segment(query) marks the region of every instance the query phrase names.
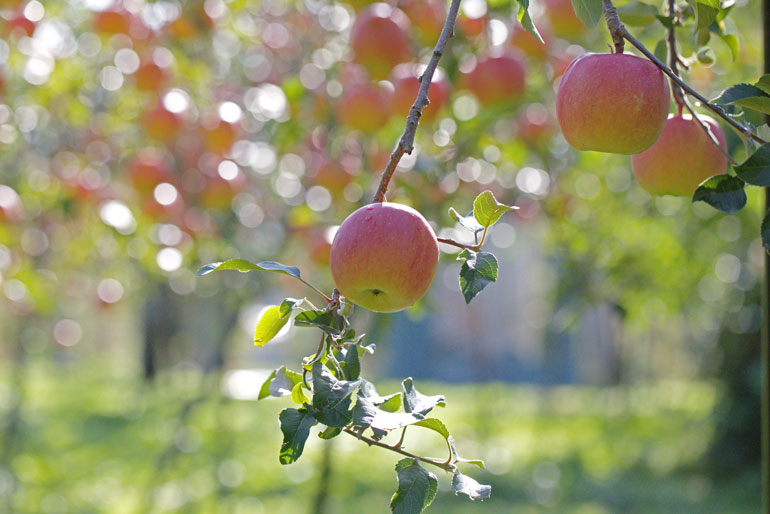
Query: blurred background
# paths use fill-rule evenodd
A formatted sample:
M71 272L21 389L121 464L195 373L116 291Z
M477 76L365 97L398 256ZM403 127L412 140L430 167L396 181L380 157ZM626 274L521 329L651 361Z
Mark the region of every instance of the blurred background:
M195 278L199 265L235 257L297 265L309 281L329 291L328 252L335 228L351 211L368 202L417 92L418 63L426 63L447 12L444 0L409 0L373 5L365 0L209 0L203 1L3 0L0 8L0 511L28 513L153 512L387 512L397 456L343 437L327 442L312 435L302 460L288 467L278 465L280 399L255 400L263 380L280 364L295 366L316 347L313 331L291 328L264 348L253 348L252 332L264 306L314 293L273 274L224 272ZM521 207L493 227L488 248L500 258L500 277L467 307L459 290L454 250L448 247L430 294L404 314L378 316L358 309L354 323L378 348L362 365L382 393L397 392L399 379L413 375L422 393L447 395L448 405L441 413L464 456L487 460L474 477L493 486L492 499L481 504L453 497L445 475L432 511L446 513L751 513L759 511L759 340L762 261L758 195L738 214L728 216L686 198L650 196L635 184L628 157L571 150L559 133L553 110L555 87L568 62L583 51L608 52L607 31L582 27L565 0L535 1L530 10L546 44L541 45L515 22L517 6L506 0L464 0L458 25L430 91L432 103L421 120L415 152L401 161L388 198L417 207L443 237L467 238L447 209L469 212L476 194L489 188L500 201ZM696 55L690 29L679 33L689 82L710 99L726 86L761 76L760 2L737 0L723 31ZM629 7L623 21L652 49L666 34L654 14ZM415 432L405 443L418 454L443 455L443 440ZM746 154L737 135L726 129L732 153L740 162Z

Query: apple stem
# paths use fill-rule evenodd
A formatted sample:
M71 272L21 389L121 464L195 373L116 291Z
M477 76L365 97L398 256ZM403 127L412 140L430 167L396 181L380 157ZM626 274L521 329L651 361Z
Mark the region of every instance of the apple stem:
M385 195L390 181L400 160L404 154L411 154L414 148L414 141L418 124L424 107L429 104L428 92L434 73L449 39L453 36L455 24L461 0L453 0L440 35L425 70L420 78L420 87L415 101L409 111L404 132L401 136L397 145L391 154L374 197L374 202L385 202Z
M626 29L620 20L616 9L610 0L603 0L603 6L606 23L614 45L614 53L622 54L624 51L624 44L623 33Z
M628 31L620 22L611 0L603 0L603 4L608 25L610 32L613 36L618 35L627 41L638 50L648 59L652 62L677 85L685 92L696 99L705 107L721 118L728 124L745 137L760 144L765 144L768 142L759 136L753 133L750 129L728 116L722 108L710 102L704 97L685 82L664 63L660 60L632 35ZM617 25L613 20L617 17Z

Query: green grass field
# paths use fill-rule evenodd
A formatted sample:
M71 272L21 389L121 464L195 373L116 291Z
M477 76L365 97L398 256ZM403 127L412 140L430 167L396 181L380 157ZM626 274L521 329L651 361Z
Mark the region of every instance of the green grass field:
M14 391L9 373L0 375L0 415L5 454L20 485L10 496L9 472L0 470L0 491L20 513L216 512L229 513L312 512L325 442L311 433L304 456L288 468L278 464L280 437L276 414L290 403L285 398L256 401L235 400L222 396L219 378L202 379L196 372L178 371L162 376L156 387L147 386L107 365L32 364L25 370L21 422L10 447L6 437L13 418ZM574 387L547 389L505 385L455 386L417 382L424 394L445 393L448 405L439 413L456 439L459 453L466 458L484 458L488 469L463 468L464 472L493 487L491 500L473 503L448 491L451 477L437 469L441 490L429 512L442 513L670 513L754 513L759 511L759 479L753 469L738 477L709 477L697 467L713 433L712 411L720 393L713 384L670 382L632 388L595 389ZM327 513L385 513L396 485L393 467L399 456L378 448L369 448L345 433L332 441L333 459ZM406 435L407 449L437 458L446 454L445 444L436 434L413 427ZM382 394L399 390L397 382L378 386ZM181 420L179 411L187 404L186 416Z

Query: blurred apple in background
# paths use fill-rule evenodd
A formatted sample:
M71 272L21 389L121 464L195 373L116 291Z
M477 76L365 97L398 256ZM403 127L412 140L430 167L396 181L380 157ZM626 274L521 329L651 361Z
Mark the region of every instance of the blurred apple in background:
M433 47L437 42L447 16L447 10L445 2L438 0L405 0L399 6L403 10L410 20L413 27L417 33L421 42L426 45Z
M370 133L375 132L387 124L390 113L390 100L391 94L376 83L355 83L345 87L337 105L337 113L342 123L350 128Z
M384 3L375 3L361 10L357 15L351 31L350 42L355 61L365 66L372 78L379 80L387 77L391 70L396 64L411 60L412 56L408 34L410 23L408 17L401 10Z
M394 68L389 79L395 88L392 96L391 111L393 116L400 116L405 119L418 94L420 83L419 78L425 66L409 63L401 63ZM429 122L434 120L444 105L448 104L450 84L445 74L441 69L437 67L432 79L428 94L430 104L423 109L421 119Z
M652 146L643 152L632 156L631 161L634 174L641 187L653 195L666 195L691 196L699 184L711 176L723 173L727 170L728 162L723 152L727 152L726 136L714 119L704 115L698 117L717 139L723 151L715 145L697 121L690 114L669 116L662 134Z
M520 54L514 49L508 50L495 50L488 54L480 56L475 65L465 76L465 85L478 99L481 104L486 107L492 107L515 103L524 93L526 84L526 69Z

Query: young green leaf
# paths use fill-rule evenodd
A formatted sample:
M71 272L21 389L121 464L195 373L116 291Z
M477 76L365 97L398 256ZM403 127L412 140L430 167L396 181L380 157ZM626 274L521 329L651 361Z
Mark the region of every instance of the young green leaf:
M498 264L497 260L493 254L485 252L478 253L465 249L458 255L457 259L465 261L462 266L460 271L459 280L461 290L467 305L480 292L489 284L497 280L498 272Z
M296 383L292 389L291 392L292 401L297 404L301 405L306 403L310 403L310 400L307 396L304 390L304 385L301 381Z
M572 6L579 20L585 25L590 28L597 24L603 15L603 5L601 0L572 0Z
M415 413L393 413L384 411L375 407L367 398L358 393L356 403L353 409L353 424L360 427L371 428L375 435L376 440L383 437L390 431L414 424L424 419L423 415Z
M322 439L326 439L326 440L334 438L342 432L342 428L338 427L327 427L326 429L318 433L318 436Z
M720 8L721 4L720 0L697 0L698 2L711 7L718 9Z
M359 378L360 374L360 364L358 348L355 344L338 350L335 352L337 360L338 360L342 369L346 380L355 380Z
M719 9L703 3L697 3L695 7L696 15L696 32L705 29L715 21L719 12ZM700 42L700 44L707 44L708 31L705 32L706 37L705 41ZM696 41L697 43L697 36Z
M279 418L280 428L283 434L283 441L281 445L279 456L279 460L282 465L290 464L297 461L303 452L305 443L309 435L310 429L317 421L304 409L292 409L288 408L281 411Z
M467 495L471 500L482 499L480 500L488 499L491 495L491 486L487 485L482 485L475 480L455 470L452 482L452 486L453 492L457 495L461 493Z
M760 89L766 94L770 95L770 74L765 74L758 80L755 86Z
M471 232L475 233L483 231L484 227L477 222L472 212L465 216L460 215L454 208L450 207L449 210L449 214L462 226Z
M260 400L270 396L270 385L272 381L275 377L279 369L286 369L282 366L274 370L271 373L263 383L260 389L258 396L258 400Z
M340 317L334 315L334 313L317 310L308 310L298 313L295 317L294 322L296 326L309 327L316 327L332 335L339 335L341 331L344 327L340 327Z
M477 196L474 201L473 211L473 215L480 225L487 228L497 222L504 213L511 210L518 209L518 207L505 205L498 202L491 191L484 191Z
M444 407L446 404L444 395L427 396L419 392L414 385L412 377L408 377L402 381L404 409L407 413L417 413L424 416L436 406Z
M243 259L232 259L225 261L212 263L201 267L196 274L202 276L214 271L225 270L235 270L241 272L246 272L258 270L277 272L292 276L296 278L300 278L300 269L294 266L288 266L272 261L264 261L256 264Z
M748 184L766 187L770 185L770 144L765 144L757 149L747 160L739 165L735 166L735 171L737 176Z
M302 375L296 372L286 369L284 365L274 371L274 375L269 384L269 395L276 397L281 397L291 395L293 389L297 384L302 382Z
M658 14L658 9L654 6L637 1L633 1L617 7L618 14L622 22L628 25L635 26L647 26L655 22Z
M294 307L304 300L299 299L286 298L280 305L267 308L260 318L255 329L254 342L255 346L263 346L275 337L286 324L289 320Z
M747 197L744 190L745 182L739 178L725 174L721 174L712 177L700 184L693 195L692 202L703 201L715 208L723 212L730 214L741 210L745 205L747 201Z
M361 378L360 395L367 398L373 405L388 412L396 412L401 406L401 393L395 393L384 397L379 395L374 385L370 382Z
M419 514L431 504L436 495L438 483L436 476L420 466L416 459L406 458L399 461L396 466L398 489L391 499L390 507L393 514Z
M739 40L737 36L733 34L719 34L719 36L722 40L728 47L731 53L732 61L734 62L738 59L739 51Z
M529 7L529 0L518 0L517 20L521 23L522 27L535 37L539 41L544 44L544 42L539 32L535 26L528 11Z

